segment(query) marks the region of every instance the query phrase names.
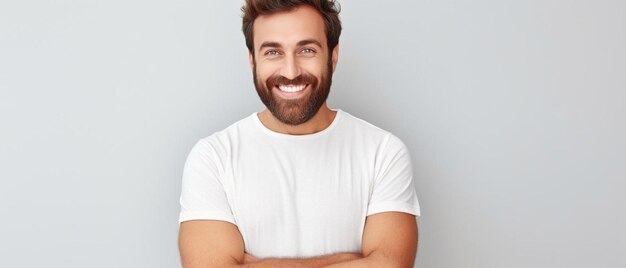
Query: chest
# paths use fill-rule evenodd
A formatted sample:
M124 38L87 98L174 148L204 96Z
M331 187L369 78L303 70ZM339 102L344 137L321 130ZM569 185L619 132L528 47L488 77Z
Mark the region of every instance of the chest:
M296 256L318 255L344 251L359 251L362 233L373 182L373 166L364 154L356 155L353 149L347 150L318 146L306 148L293 148L285 150L277 150L273 148L264 148L267 150L243 151L235 157L224 185L238 226L248 249L257 251L257 255L275 256L279 255Z

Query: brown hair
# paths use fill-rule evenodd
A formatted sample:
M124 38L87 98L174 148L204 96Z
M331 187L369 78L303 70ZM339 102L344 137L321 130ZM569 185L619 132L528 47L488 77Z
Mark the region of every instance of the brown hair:
M254 55L253 34L253 29L254 21L258 16L293 10L295 8L301 5L308 5L316 9L322 17L324 22L328 48L331 52L338 43L342 28L338 15L340 11L340 7L338 3L333 0L246 0L244 5L241 9L243 13L242 18L243 22L242 26L242 30L244 34L246 45L250 52Z

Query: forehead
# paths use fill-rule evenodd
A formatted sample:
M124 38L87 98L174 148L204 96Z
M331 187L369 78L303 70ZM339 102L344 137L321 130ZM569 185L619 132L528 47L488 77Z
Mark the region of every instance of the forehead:
M255 48L259 47L262 42L276 42L286 46L293 45L302 40L311 39L315 39L325 46L326 38L324 28L324 23L322 17L317 10L307 5L303 5L286 12L282 12L266 15L262 15L256 18L254 22L253 29L254 36L253 37Z

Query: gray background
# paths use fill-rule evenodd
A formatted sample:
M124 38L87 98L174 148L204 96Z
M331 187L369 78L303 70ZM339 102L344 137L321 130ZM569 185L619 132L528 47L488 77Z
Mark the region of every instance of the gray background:
M625 267L626 151L626 2L617 0L445 1L344 1L342 14L344 29L330 107L340 108L396 134L409 146L415 166L416 186L422 207L417 267ZM180 178L186 154L197 140L263 108L253 88L239 17L240 1L156 1L140 0L78 1L0 1L0 267L179 267L176 239Z

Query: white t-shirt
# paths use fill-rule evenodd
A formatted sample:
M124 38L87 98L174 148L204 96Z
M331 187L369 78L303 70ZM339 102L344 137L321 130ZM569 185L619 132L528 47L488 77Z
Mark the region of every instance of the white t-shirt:
M271 131L264 126L255 113L221 131L200 140L192 149L185 164L182 185L180 222L191 220L221 220L235 224L243 237L246 252L256 257L299 258L319 256L342 252L360 252L365 219L368 215L389 211L396 211L419 215L420 210L412 179L411 161L405 145L394 135L338 109L337 115L329 127L317 133L306 135L289 135Z

